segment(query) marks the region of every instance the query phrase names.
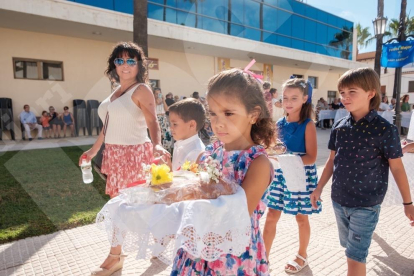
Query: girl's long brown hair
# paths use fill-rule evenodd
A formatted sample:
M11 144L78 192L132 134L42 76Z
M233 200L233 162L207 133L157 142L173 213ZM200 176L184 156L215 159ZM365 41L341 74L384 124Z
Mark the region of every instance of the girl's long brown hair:
M275 125L272 120L270 114L263 96L263 93L261 87L256 79L249 74L240 69L235 68L229 70L223 71L209 79L207 97L217 94L223 94L227 96L231 96L240 101L245 106L247 113L254 112L260 106L260 114L256 122L252 127L250 135L254 143L261 145L267 148L275 144L276 138Z

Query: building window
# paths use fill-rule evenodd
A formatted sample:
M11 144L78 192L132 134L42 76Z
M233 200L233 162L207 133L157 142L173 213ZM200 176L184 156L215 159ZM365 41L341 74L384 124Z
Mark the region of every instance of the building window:
M63 62L57 61L48 61L31 59L21 58L13 58L14 78L17 79L45 80L53 80L62 81L64 80L63 75Z
M337 96L337 91L328 91L327 98L327 100L328 104L332 104L336 98L337 97L336 94Z
M414 81L409 81L408 86L408 92L414 92Z
M296 78L303 78L303 75L296 74L292 74L293 77Z
M312 87L316 89L318 84L318 77L309 76L308 79L308 80L312 85Z
M382 95L386 95L386 87L387 86L383 85L381 87L381 93Z
M152 88L153 89L157 87L160 88L160 80L158 80L150 79L150 84Z

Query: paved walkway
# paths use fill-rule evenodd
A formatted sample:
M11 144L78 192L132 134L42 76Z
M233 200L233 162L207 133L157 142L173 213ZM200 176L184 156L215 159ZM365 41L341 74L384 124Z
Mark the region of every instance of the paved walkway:
M11 275L89 275L90 270L101 264L108 252L108 244L105 234L93 225L89 225L42 236L29 238L0 246L0 276ZM384 207L381 212L380 221L374 235L369 256L367 262L368 275L405 275L412 276L414 268L414 229L408 226L408 221L404 216L402 206ZM322 196L324 208L322 213L311 217L311 224L312 234L308 252L309 256L310 266L297 275L346 275L346 260L344 256L344 251L339 245L338 235L333 211L330 199L330 189L328 185ZM287 261L293 258L298 246L298 232L295 220L293 216L283 215L279 223L277 236L270 253L271 275L286 275L283 268ZM132 254L126 260L123 270L113 275L169 275L170 268L157 260L135 260ZM318 130L318 142L319 156L317 162L319 174L329 153L326 147L329 136L329 131Z
M17 141L9 140L0 140L0 153L3 152L10 151L31 150L36 149L55 148L75 146L89 145L93 144L96 140L98 136L82 136L78 137L74 137L54 139L47 139L39 140L35 137L32 141L24 140L15 140Z

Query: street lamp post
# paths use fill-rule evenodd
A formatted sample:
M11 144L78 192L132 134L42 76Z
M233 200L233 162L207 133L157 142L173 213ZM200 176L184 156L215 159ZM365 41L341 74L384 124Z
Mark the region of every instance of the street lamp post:
M402 67L396 67L395 70L394 85L393 96L396 100L395 115L395 124L397 128L399 133L401 132L401 106L400 99L401 89L401 85ZM401 0L401 8L399 25L398 32L398 38L393 38L386 42L385 44L395 41L400 42L406 40L405 33L406 6L407 2L406 0ZM374 27L374 31L375 35L383 35L385 31L386 19L384 24L384 18L377 18L373 21Z

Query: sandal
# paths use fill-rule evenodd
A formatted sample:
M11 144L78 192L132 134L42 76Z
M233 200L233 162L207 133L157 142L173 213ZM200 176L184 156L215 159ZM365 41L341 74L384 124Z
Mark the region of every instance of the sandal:
M91 272L91 275L105 276L109 276L111 275L117 271L123 268L124 258L125 260L126 255L118 254L120 255L110 254L109 253L108 257L115 258L119 258L119 261L113 265L112 266L112 267L108 269L100 267L100 268Z
M287 264L295 268L297 270L293 270L289 268L287 268L286 267L285 272L292 274L295 274L299 272L307 266L308 266L308 262L307 258L303 258L301 255L297 254L296 257L304 261L304 262L303 266L301 266L296 262L293 260L289 261Z

